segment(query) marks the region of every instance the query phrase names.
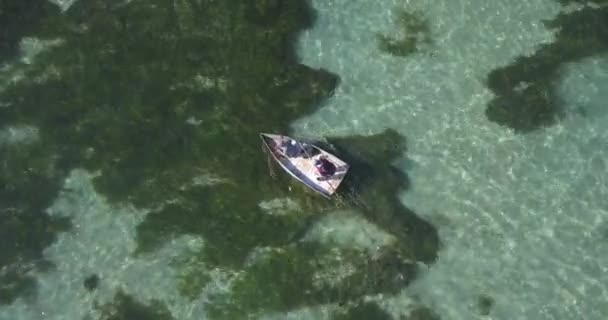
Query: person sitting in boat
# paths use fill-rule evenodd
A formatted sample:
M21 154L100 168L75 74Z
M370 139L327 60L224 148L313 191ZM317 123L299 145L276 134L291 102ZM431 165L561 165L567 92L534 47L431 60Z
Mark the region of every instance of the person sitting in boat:
M322 156L318 158L317 158L314 163L315 167L322 178L326 178L330 177L334 175L337 169L335 165L330 161L328 160L326 156Z
M303 153L302 149L297 141L292 139L287 139L282 142L281 148L284 154L288 157L298 157Z
M307 158L310 151L310 146L306 144L297 141L293 139L289 139L282 142L281 148L284 154L288 157L294 158L299 157L303 157Z

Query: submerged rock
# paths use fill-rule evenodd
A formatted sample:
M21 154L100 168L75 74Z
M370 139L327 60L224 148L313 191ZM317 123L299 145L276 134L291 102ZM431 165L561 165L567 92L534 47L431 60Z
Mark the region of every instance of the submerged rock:
M93 291L94 290L98 287L100 279L98 275L97 274L93 274L91 275L86 277L83 282L84 287L89 291Z
M491 297L487 295L480 295L478 299L478 305L479 311L481 315L489 315L494 304L494 299Z

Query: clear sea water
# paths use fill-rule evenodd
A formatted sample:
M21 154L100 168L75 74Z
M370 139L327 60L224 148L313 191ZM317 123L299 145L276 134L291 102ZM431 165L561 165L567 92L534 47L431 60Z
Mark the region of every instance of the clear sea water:
M608 208L606 165L608 150L605 103L608 99L608 54L599 55L564 65L554 86L566 107L567 115L557 125L528 134L519 134L486 120L483 113L492 96L483 83L485 75L494 68L507 64L517 57L531 54L539 45L553 41L553 33L541 24L563 10L556 2L543 0L522 2L486 1L385 1L372 3L365 1L315 1L315 7L320 11L317 26L303 35L299 51L305 63L341 74L342 82L335 94L319 112L294 124L297 131L307 134L336 135L376 132L388 126L408 136L408 160L397 164L411 176L413 186L401 199L430 221L442 222L436 226L445 244L437 263L400 296L386 303L395 308L407 303L407 297L416 296L432 306L444 319L601 319L608 314L608 261L606 257L606 216ZM422 12L431 22L434 42L431 55L421 53L404 60L375 53L374 32L390 32L392 17L387 8L401 5ZM495 298L495 309L489 317L477 316L477 295L484 292ZM589 109L585 116L574 112L578 105Z
M399 195L402 202L436 227L443 244L436 263L424 267L421 275L397 295L369 296L391 315L407 314L414 304L427 305L442 319L536 319L605 319L608 314L608 131L604 121L608 120L608 52L593 55L561 65L551 87L562 103L564 113L555 124L523 133L488 120L485 111L494 94L484 82L489 73L556 40L556 31L543 24L564 12L574 12L588 6L603 8L601 4L561 4L553 0L506 1L454 0L314 0L311 5L318 13L313 27L300 33L297 43L297 56L303 64L338 74L341 82L331 97L314 113L290 123L294 134L308 137L370 135L391 128L407 137L408 152L393 164L408 175L413 187ZM91 179L96 173L74 168L64 182L64 190L48 210L49 215L70 218L73 229L62 233L44 251L44 257L56 265L52 270L35 273L37 296L0 306L0 319L86 319L96 304L110 302L118 289L144 302L162 301L175 319L207 319L204 305L210 295L231 291L231 271L213 270L210 281L194 301L179 293L180 269L173 266L174 260L205 247L205 239L192 235L179 236L152 252L134 256L136 229L148 213L128 203L112 204L92 187ZM353 243L371 252L396 240L389 234L363 219L330 216L319 219L301 239L345 245ZM400 9L417 13L428 22L432 41L406 57L391 55L378 49L378 34L400 35L395 19ZM331 319L331 305L320 305L260 316L269 319ZM41 134L37 129L17 125L0 130L0 145L26 143ZM103 280L91 295L83 295L81 275L97 272ZM33 44L24 40L24 59L34 59L41 46L50 49L59 42ZM479 313L479 296L492 297L491 313ZM17 78L27 76L6 66L3 71ZM55 1L66 11L73 1ZM288 210L299 210L298 206L287 201ZM219 180L206 176L206 183L213 184Z

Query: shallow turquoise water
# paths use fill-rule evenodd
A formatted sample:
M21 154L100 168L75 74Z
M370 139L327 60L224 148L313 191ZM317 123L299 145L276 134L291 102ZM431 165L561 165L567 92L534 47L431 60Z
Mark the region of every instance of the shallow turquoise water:
M332 96L320 103L312 114L294 119L280 116L273 125L283 128L290 124L293 132L305 137L333 137L376 134L390 127L406 137L408 150L393 164L408 175L412 187L398 194L402 202L436 227L443 244L436 262L423 267L416 280L395 294L379 295L371 292L363 296L397 318L422 305L431 308L440 319L601 319L607 313L606 217L608 205L606 166L608 132L605 128L608 74L607 42L577 55L559 33L544 22L590 10L605 18L607 7L601 4L561 4L552 0L535 0L517 4L471 0L449 1L311 1L317 15L313 27L301 33L295 43L298 60L309 67L326 69L341 78ZM113 203L92 185L96 173L70 166L61 182L62 190L51 203L45 214L70 220L73 227L48 243L41 258L54 264L49 270L28 269L36 284L36 293L0 306L0 319L82 319L100 316L95 306L110 304L119 290L145 305L162 306L156 317L169 313L175 319L209 319L209 306L214 296L229 295L247 267L269 256L290 250L292 243L320 243L335 250L356 247L372 257L400 240L392 233L348 210L328 209L288 246L257 246L246 255L243 269L219 266L201 258L201 251L215 243L203 235L185 232L168 237L159 230L153 235L163 239L155 250L136 255L138 228L153 208L138 208L128 201ZM545 73L505 74L514 81L513 96L537 88L557 110L548 122L522 130L511 122L489 121L487 110L498 93L488 86L489 74L544 51L555 66L549 78ZM265 201L259 201L260 210L274 217L294 216L304 220L313 210L307 200L284 191L275 199L262 178L259 185ZM59 41L41 43L30 39L23 42L22 65L6 63L0 86L28 79L27 67L38 53L64 44ZM258 318L283 319L333 319L338 305L331 301L254 315ZM0 130L0 152L6 146L29 146L46 137L38 128L28 125L27 115L18 123L9 123ZM398 43L413 32L423 32L430 41L421 42L406 55L393 55L381 49L379 38L382 34ZM226 177L201 169L180 186L185 190L193 186L220 187L235 183ZM336 283L356 273L356 264L343 262L325 272L315 271L311 282ZM179 83L171 87L222 88L224 80L198 75L193 83ZM223 118L212 112L178 116L190 125ZM427 27L418 29L398 21L400 12L414 12ZM183 295L184 282L195 282L202 271L207 278L193 297ZM102 280L90 294L83 287L83 278L94 273ZM36 81L63 76L50 65ZM265 111L258 115L253 111L238 126L273 115ZM197 2L176 1L177 12L184 13ZM599 23L591 28L601 32L608 27ZM68 11L71 1L59 2ZM220 148L225 140L221 137L215 142ZM180 23L192 20L186 13ZM587 19L586 25L603 21ZM146 78L144 67L137 77ZM508 96L504 101L523 101ZM152 178L159 172L145 172Z
M559 66L559 71L547 86L556 93L553 102L564 116L554 125L521 134L488 120L483 112L494 95L486 88L485 77L491 70L514 62L517 58L534 55L542 46L556 41L556 31L547 29L542 21L554 19L564 8L553 1L540 0L506 4L500 1L409 1L405 3L353 1L314 2L320 13L317 26L304 34L299 44L303 62L341 74L342 82L336 93L320 111L295 123L296 131L303 134L334 135L376 132L384 128L394 128L409 138L408 159L397 164L411 176L413 188L402 195L402 201L436 226L445 245L436 263L422 277L387 304L392 308L406 308L410 300L419 299L433 307L444 319L601 319L607 312L605 237L607 198L605 160L608 153L608 132L603 124L607 115L603 102L607 100L608 56L601 51L583 59ZM378 52L374 33L394 34L393 9L400 6L418 12L430 22L433 43L406 57L396 57ZM488 315L479 315L479 296L493 297L493 306ZM533 83L522 81L519 91ZM568 9L575 12L583 7L572 6Z

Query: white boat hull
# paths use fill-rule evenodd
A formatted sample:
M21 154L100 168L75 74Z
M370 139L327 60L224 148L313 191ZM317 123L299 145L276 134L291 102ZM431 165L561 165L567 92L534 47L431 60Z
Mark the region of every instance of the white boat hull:
M303 150L303 144L296 139L283 135L262 133L260 135L265 146L280 166L293 177L310 188L328 198L332 196L342 182L349 169L348 164L332 154L312 144L305 144L310 147L310 151L304 151L300 156L290 157L280 148L284 141L290 141L295 140ZM321 157L324 157L336 166L336 171L330 176L322 176L315 166L315 161Z

